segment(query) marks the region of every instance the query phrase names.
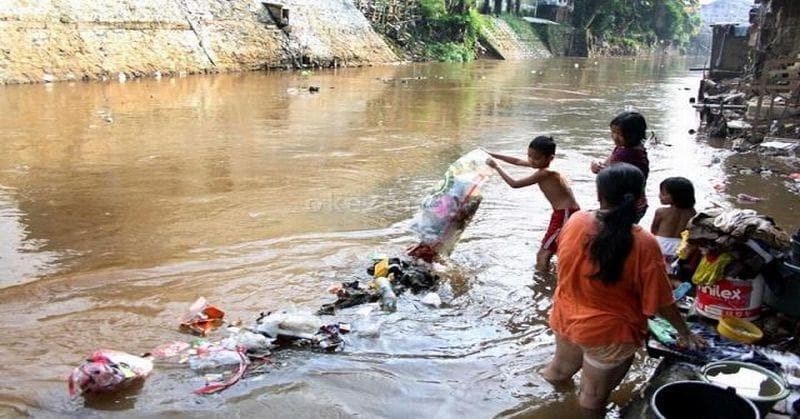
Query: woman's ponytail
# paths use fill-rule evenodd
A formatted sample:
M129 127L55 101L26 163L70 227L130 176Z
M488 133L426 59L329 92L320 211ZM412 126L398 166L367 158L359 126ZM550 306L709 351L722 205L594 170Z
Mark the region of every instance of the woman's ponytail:
M603 170L598 174L597 180L598 194L601 201L605 203L604 209L600 210L597 216L600 226L598 233L592 240L590 244L590 257L599 267L598 271L593 274L591 278L599 280L606 284L613 284L619 280L626 260L633 246L633 237L632 226L638 222L637 203L643 194L644 182L644 177L641 171L636 167L626 163L617 163Z

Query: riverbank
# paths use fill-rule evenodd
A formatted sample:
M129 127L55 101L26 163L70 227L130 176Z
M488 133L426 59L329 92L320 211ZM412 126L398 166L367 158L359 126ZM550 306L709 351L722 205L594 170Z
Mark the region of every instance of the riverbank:
M320 2L313 0L288 0L272 10L263 3L246 0L210 0L202 2L187 0L143 1L132 3L104 0L89 2L54 1L44 2L12 0L0 3L0 84L85 80L127 79L144 76L150 77L277 68L342 67L397 62L396 56L351 2Z

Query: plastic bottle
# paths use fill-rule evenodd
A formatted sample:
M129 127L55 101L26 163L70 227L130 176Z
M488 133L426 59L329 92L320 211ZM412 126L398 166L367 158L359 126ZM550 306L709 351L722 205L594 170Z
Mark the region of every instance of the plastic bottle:
M391 286L390 279L385 277L375 278L375 286L379 289L381 297L381 310L393 312L396 310L396 302L397 298Z

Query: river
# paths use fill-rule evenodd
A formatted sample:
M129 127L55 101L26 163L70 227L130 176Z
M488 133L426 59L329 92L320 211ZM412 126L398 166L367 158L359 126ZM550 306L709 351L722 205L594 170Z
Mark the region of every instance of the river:
M1 356L0 413L40 416L69 415L343 417L490 417L495 416L570 417L575 408L575 395L556 392L535 373L553 354L553 338L546 325L553 280L532 281L533 258L549 217L548 203L537 189L510 189L496 176L485 185L483 203L452 256L441 292L447 304L438 310L423 306L418 296L402 296L396 313L347 309L334 318L353 323L344 351L328 354L297 350L278 352L268 373L248 378L220 394L203 397L190 394L203 380L183 366L158 365L141 390L104 403L89 404L67 398L65 376L94 349L102 346L139 354L165 342L188 339L176 329L183 311L200 295L227 311L228 318L251 322L259 312L291 307L312 310L333 299L325 289L364 270L372 253L398 254L414 240L406 228L421 198L454 159L476 147L522 156L532 136L554 134L559 146L554 166L568 177L583 208L596 208L594 177L589 170L590 160L604 158L613 148L607 123L619 112L633 106L644 114L660 142L649 147L652 172L647 188L652 207L657 204L658 183L667 176L684 175L695 181L699 208L728 199L713 186L727 181L723 152L698 141L688 132L699 123L689 104L700 78L683 59L555 59L521 62L481 61L468 64L428 64L345 69L312 73L251 73L139 80L122 83L63 83L0 88L0 200L0 312ZM643 385L656 362L641 356L611 400L619 406ZM774 203L779 220L791 220L791 212ZM649 227L652 209L641 223ZM510 168L515 177L526 171Z

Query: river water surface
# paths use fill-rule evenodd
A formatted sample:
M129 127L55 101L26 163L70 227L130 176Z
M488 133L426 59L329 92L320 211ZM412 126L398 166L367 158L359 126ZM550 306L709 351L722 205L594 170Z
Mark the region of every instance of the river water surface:
M414 296L402 296L397 313L349 309L328 320L351 321L354 330L342 352L327 354L293 350L275 354L275 366L217 395L201 397L190 394L203 380L183 366L159 365L141 390L101 404L68 399L65 377L92 350L102 346L139 354L167 341L188 339L176 330L182 313L200 295L247 323L260 312L290 307L312 310L333 299L325 289L364 270L374 252L397 254L414 241L407 228L418 202L454 159L476 147L523 156L532 136L552 133L560 144L554 167L567 175L583 208L597 207L590 160L604 158L612 148L607 122L617 113L631 107L643 112L661 143L649 147L652 171L648 186L651 206L657 205L657 185L666 176L685 175L695 182L700 207L725 200L712 186L726 181L719 152L699 142L687 132L698 124L689 102L700 79L683 59L554 59L519 63L484 61L468 64L434 64L340 70L303 76L296 73L254 73L112 83L79 83L5 87L0 90L0 288L0 377L0 414L81 415L340 417L490 417L494 416L571 417L576 405L572 392L557 393L535 373L553 354L553 338L546 325L554 280L532 281L533 259L549 217L548 203L536 188L511 190L496 176L485 186L483 203L445 269L444 309L427 308ZM612 400L620 405L643 385L655 362L641 357ZM510 168L513 176L524 176L526 170ZM649 226L652 209L642 223Z

